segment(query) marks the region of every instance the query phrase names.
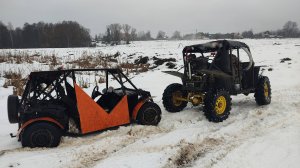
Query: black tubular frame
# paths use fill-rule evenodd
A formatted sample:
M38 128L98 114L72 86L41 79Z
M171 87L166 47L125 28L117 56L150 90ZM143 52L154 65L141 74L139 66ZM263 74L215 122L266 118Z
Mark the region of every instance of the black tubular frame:
M106 88L108 88L108 75L111 74L116 81L121 85L121 89L123 90L123 93L125 93L125 89L129 89L130 88L126 88L124 85L125 82L129 82L129 84L135 89L130 89L131 90L135 91L140 95L142 95L144 91L137 88L131 81L122 71L121 69L115 68L105 68L101 69L73 69L63 70L49 71L45 71L31 72L27 83L20 102L22 105L26 101L30 101L30 99L36 99L40 97L41 95L45 96L41 99L44 100L48 98L51 100L53 100L61 98L61 94L60 96L58 90L59 90L61 86L60 84L64 81L66 81L66 78L71 76L71 77L75 83L76 82L75 73L76 72L98 71L103 71L105 72L106 80ZM46 83L38 80L44 80L48 82L45 88L41 89L38 89L40 83ZM56 90L57 92L57 98L53 97L51 93ZM30 89L37 89L35 90L34 91L33 96L27 95L31 93ZM45 91L50 87L52 87L48 93ZM122 78L126 79L123 82ZM48 78L52 78L54 80L52 80Z

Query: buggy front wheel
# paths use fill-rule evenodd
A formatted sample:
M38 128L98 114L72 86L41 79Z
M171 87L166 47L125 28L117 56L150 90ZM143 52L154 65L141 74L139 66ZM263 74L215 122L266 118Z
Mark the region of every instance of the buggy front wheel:
M161 119L161 110L159 106L155 103L151 102L145 102L139 110L138 113L137 118L137 122L138 124L147 125L158 125Z

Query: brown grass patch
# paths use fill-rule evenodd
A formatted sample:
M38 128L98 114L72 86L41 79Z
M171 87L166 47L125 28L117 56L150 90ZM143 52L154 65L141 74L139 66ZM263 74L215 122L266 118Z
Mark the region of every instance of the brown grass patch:
M13 86L13 94L15 95L19 95L19 96L23 94L24 90L24 86L26 81L26 78L22 78L21 72L20 71L18 72L6 71L8 72L4 72L4 76L2 77L6 78L4 83L3 86L5 88L7 88L9 86Z

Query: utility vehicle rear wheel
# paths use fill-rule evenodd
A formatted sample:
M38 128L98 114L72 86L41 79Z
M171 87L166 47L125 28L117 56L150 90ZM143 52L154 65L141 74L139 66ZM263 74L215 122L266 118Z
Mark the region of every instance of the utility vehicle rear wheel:
M165 108L168 112L178 112L182 110L186 107L188 102L181 99L187 97L187 92L186 92L182 90L182 85L177 83L172 83L174 84L170 84L164 91L162 99L163 100L163 104Z
M30 148L39 147L56 147L59 145L61 138L62 134L61 129L54 125L46 122L37 122L39 123L34 123L26 128L25 129L21 134L21 142L23 147L32 147Z
M230 113L231 107L231 100L230 96L228 92L223 90L219 90L215 92L208 92L205 97L204 102L204 112L206 117L209 121L216 122L222 122L222 121L227 119Z
M137 121L139 124L146 125L158 125L161 119L161 110L159 106L155 103L151 102L147 102L143 104L143 106L139 109L137 117Z
M264 76L260 77L259 81L255 90L255 94L254 94L256 102L259 105L266 105L271 103L271 87L270 82L268 77Z

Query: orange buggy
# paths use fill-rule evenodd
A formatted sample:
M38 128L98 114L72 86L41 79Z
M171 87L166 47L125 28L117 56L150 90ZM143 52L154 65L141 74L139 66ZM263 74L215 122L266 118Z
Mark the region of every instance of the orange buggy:
M161 111L159 106L153 102L150 92L139 89L124 75L120 69L73 69L69 70L45 71L36 72L32 72L29 76L24 92L20 101L17 96L11 95L8 98L8 116L10 123L19 123L18 137L24 147L55 147L59 145L61 136L66 135L82 135L136 122L145 125L156 125L160 122L161 116ZM86 93L86 90L79 86L78 75L90 74L95 73L95 86L90 95ZM118 84L118 88L109 87L111 83ZM104 77L105 81L96 75L101 73ZM98 91L101 85L104 87L103 91ZM98 85L99 81L105 83Z

